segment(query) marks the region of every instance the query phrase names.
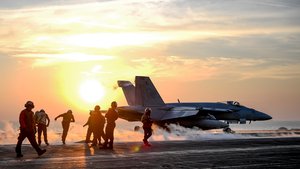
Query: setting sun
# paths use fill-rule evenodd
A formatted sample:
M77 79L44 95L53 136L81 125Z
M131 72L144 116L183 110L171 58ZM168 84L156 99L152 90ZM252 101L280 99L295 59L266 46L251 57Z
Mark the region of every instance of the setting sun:
M89 80L85 81L80 85L79 92L80 95L83 100L89 103L97 103L95 102L100 101L103 97L105 93L103 86L96 80Z

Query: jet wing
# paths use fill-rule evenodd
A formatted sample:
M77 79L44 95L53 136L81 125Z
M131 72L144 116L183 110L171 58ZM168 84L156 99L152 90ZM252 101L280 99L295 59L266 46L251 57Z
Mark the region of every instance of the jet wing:
M180 118L192 116L198 115L196 114L200 111L197 108L193 107L174 107L169 110L162 116L160 120L167 120Z

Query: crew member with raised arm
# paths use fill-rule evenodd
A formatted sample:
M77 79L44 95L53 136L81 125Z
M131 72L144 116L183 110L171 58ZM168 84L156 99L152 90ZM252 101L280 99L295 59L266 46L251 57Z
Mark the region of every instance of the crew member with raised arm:
M62 123L63 130L62 139L62 143L65 144L65 141L68 133L69 127L71 122L75 122L74 115L73 117L72 110L69 110L65 113L61 114L55 118L55 122L57 119L58 118L62 117L63 118Z

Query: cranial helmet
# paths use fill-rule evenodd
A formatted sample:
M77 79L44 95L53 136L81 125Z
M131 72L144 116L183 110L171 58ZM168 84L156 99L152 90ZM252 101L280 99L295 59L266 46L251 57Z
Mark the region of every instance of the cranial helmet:
M34 103L31 101L27 101L24 106L27 108L29 107L34 108Z
M100 110L100 106L98 105L97 104L94 108L94 110Z
M152 111L151 108L147 107L146 109L145 107L145 112L151 112Z
M111 107L117 107L117 103L118 102L114 101L111 103Z

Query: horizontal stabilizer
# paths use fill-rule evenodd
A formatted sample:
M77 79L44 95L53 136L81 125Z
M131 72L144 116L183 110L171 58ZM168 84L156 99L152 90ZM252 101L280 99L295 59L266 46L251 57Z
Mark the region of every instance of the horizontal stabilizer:
M124 87L133 86L133 84L129 81L124 81L121 80L117 81L119 87Z

